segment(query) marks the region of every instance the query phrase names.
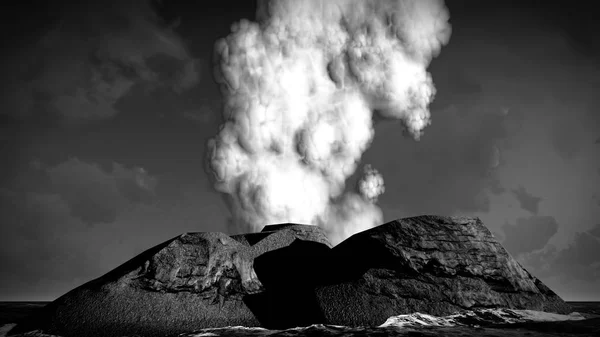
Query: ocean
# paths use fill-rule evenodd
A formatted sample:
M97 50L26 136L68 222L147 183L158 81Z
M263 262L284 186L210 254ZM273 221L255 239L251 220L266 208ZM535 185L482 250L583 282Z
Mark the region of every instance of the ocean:
M298 337L319 336L409 336L413 337L440 336L467 336L498 337L527 336L531 337L550 336L565 336L596 337L600 336L600 302L569 302L576 312L568 315L562 315L526 310L494 309L483 309L442 317L438 317L417 313L390 317L383 325L375 327L351 327L327 325L314 325L283 330L271 330L260 328L238 327L229 327L214 329L207 329L181 334L182 337L227 336L235 337L240 336ZM48 302L0 302L0 337L4 337L18 321L27 317L44 306ZM59 337L37 331L19 335L21 337ZM131 336L114 336L118 337L133 337Z

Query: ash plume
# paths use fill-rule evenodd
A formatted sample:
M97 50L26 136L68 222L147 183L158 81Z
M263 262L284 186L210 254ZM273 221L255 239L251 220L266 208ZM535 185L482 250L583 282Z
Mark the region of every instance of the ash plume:
M225 194L232 214L232 222L237 230L257 231L267 224L289 222L318 225L326 230L334 244L357 232L381 224L383 218L381 210L374 202L383 190L383 180L377 172L367 172L358 192L345 191L345 181L354 171L364 151L370 146L374 133L372 117L374 111L386 118L400 119L409 132L417 141L430 121L428 106L435 94L433 82L426 68L450 37L449 15L443 1L421 0L404 1L312 0L279 0L275 1L258 1L256 23L245 20L233 24L230 35L216 42L214 53L214 76L221 89L224 100L224 123L215 137L208 142L207 171L212 178L216 190Z
M358 188L359 192L363 197L372 202L376 202L378 197L385 192L385 189L383 177L377 170L372 168L371 165L366 165L364 169L364 176L359 180L358 184Z

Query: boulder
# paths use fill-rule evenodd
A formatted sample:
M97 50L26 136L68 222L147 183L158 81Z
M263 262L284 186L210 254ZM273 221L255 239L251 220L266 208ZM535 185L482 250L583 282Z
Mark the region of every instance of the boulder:
M341 243L331 251L331 272L326 280L315 289L316 297L325 320L329 324L354 326L363 325L381 325L391 316L417 312L439 316L448 315L464 309L495 308L527 309L567 314L572 310L565 302L538 279L527 272L498 242L478 218L429 216L419 216L394 221L354 235Z
M75 336L121 336L126 335L169 336L204 328L236 325L245 326L263 326L257 317L269 320L271 305L264 305L260 300L272 297L263 284L275 283L279 279L288 280L306 272L298 273L292 263L307 263L300 259L300 255L310 256L310 252L302 252L307 248L320 254L330 249L331 245L322 230L315 226L287 224L265 227L263 232L231 236L221 233L187 233L167 241L140 254L107 274L76 288L44 307L36 317L27 320L10 331L10 335L33 330L39 330L64 337ZM290 247L285 260L271 259L267 253L285 247ZM268 266L258 258L263 256L273 266ZM259 279L255 270L264 275ZM296 324L288 319L288 324Z

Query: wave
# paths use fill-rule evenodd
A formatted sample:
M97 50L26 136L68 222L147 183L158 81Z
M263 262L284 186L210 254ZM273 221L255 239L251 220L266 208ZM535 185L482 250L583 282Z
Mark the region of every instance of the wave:
M311 336L318 335L339 336L381 332L406 328L423 327L460 327L465 326L474 327L533 322L555 322L577 320L583 320L587 318L578 312L565 315L529 310L499 309L479 309L460 312L452 315L440 317L420 313L416 313L393 316L387 319L385 323L377 327L352 327L317 324L305 327L300 327L284 330L269 330L261 328L229 327L205 329L189 334L182 334L181 337L228 336Z
M181 334L180 337L247 336L317 336L343 336L373 334L378 332L386 335L384 331L423 327L485 327L509 324L535 322L553 322L583 320L587 317L577 312L565 315L529 310L501 309L477 309L479 310L464 311L452 315L439 317L421 313L406 314L389 317L386 322L376 327L352 327L320 324L283 330L273 330L257 327L231 326L227 327L202 329L194 332ZM60 336L45 334L40 331L34 331L21 336L36 337L60 337ZM4 337L17 324L7 324L0 327L0 337Z
M397 327L410 326L482 326L534 322L551 322L586 319L586 317L577 312L566 315L530 310L502 309L479 309L475 310L465 311L448 316L438 317L417 312L412 314L393 316L387 319L380 327L388 327L393 326Z

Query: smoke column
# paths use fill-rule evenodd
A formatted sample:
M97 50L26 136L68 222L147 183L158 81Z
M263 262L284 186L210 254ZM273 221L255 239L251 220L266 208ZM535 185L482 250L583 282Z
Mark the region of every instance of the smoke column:
M264 1L258 0L256 23L245 20L233 24L230 35L216 42L214 53L214 76L221 89L224 100L224 123L215 137L208 142L207 168L217 191L224 193L232 214L233 230L258 231L268 224L287 222L317 225L325 229L334 245L356 232L381 224L383 220L382 212L375 202L384 189L382 176L368 165L356 191L345 191L345 181L354 171L364 151L369 147L374 135L372 116L374 111L386 118L400 119L410 134L418 140L430 120L428 106L435 94L432 78L425 68L450 37L449 15L443 1L421 0L402 1L316 0L286 0Z

